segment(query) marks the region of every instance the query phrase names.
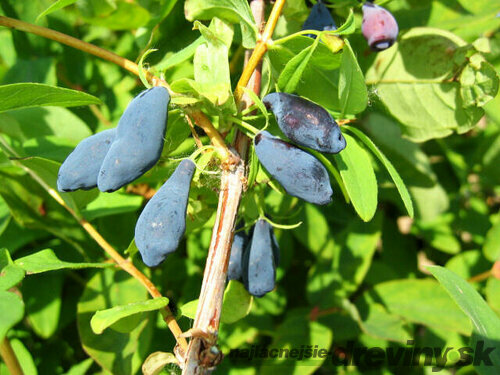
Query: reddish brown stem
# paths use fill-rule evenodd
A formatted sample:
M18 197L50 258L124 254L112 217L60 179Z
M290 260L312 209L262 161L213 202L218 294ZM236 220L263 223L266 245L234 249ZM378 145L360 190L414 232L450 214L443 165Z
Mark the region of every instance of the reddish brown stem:
M193 338L190 342L184 367L183 374L207 374L210 367L217 366L218 357L209 357L210 350L216 345L224 291L227 275L227 269L238 210L242 194L246 186L246 163L245 163L249 139L239 132L236 136L234 146L241 158L236 166L223 170L216 222L213 229L211 243L207 259L202 287L193 328ZM246 58L246 65L235 94L239 107L245 108L252 104L249 98L243 95L242 87L249 86L258 95L260 91L261 78L260 69L260 61L263 56L262 45L266 45L267 39L260 41L253 53L247 51ZM252 0L251 6L254 17L258 25L263 24L265 5L264 0ZM274 7L272 14L274 14L273 23L266 28L266 35L272 35L277 19L277 15L283 6L284 0L278 0ZM253 66L249 67L249 61L253 61ZM259 50L257 59L255 55L257 50ZM241 91L241 96L237 93Z

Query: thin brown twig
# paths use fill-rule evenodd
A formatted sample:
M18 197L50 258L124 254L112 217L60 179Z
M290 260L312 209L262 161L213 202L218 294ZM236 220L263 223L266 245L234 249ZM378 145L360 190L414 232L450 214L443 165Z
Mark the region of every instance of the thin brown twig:
M22 369L19 361L7 337L5 337L0 343L0 355L4 362L8 370L11 375L25 375Z
M27 173L57 202L68 211L83 228L97 243L116 263L122 269L128 273L142 284L153 298L157 298L162 296L158 290L148 277L139 270L130 262L122 257L102 236L90 223L75 212L64 200L59 193L50 186L39 176L32 170L28 168L15 159L11 159L12 163L21 168ZM169 328L180 346L183 350L187 350L187 341L181 336L182 332L169 307L167 306L160 311ZM0 137L0 142L6 151L7 150L15 157L20 157L10 147L3 137Z

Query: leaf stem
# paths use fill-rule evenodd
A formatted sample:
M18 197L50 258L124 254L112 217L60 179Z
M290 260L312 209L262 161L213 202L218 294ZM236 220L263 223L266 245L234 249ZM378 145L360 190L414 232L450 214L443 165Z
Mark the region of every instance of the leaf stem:
M20 363L7 337L5 337L0 343L0 354L8 370L11 375L25 375L20 365Z

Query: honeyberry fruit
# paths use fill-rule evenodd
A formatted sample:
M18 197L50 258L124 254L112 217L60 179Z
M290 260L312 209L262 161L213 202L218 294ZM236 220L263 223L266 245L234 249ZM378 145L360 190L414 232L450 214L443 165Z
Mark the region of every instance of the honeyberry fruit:
M310 13L303 25L302 30L316 30L320 31L331 30L336 30L337 28L334 20L331 15L330 11L328 9L323 3L322 1L318 1L312 8ZM307 35L314 38L317 36L310 34Z
M131 182L153 167L160 158L163 146L167 119L167 109L170 96L167 90L163 87L158 86L144 91L133 99L127 107L119 121L116 132L116 137L103 161L98 178L98 189L104 192L112 192Z
M58 190L62 192L67 192L74 191L79 189L88 190L97 186L98 175L103 161L115 137L116 129L109 129L93 135L81 141L65 160L61 166L58 173L57 186Z
M362 28L362 32L371 49L378 52L386 49L393 45L397 38L399 30L397 22L393 15L386 9L370 2L366 2L362 8L363 13Z
M291 140L295 143L321 152L330 153L337 153L343 150L346 146L346 142L337 123L329 113L322 107L308 100L292 94L282 93L272 93L267 95L263 98L263 102L273 113L282 132Z
M230 257L228 265L227 275L229 280L240 280L242 277L242 258L243 252L248 242L248 238L244 231L239 232L235 233L233 240Z
M265 131L261 131L255 136L254 141L255 151L259 160L264 167L283 187L288 194L292 195L314 204L323 205L330 203L332 194L333 194L328 174L326 168L315 157L299 148L276 137Z
M259 219L254 226L251 241L247 246L243 256L243 280L245 287L250 294L259 297L263 296L274 289L275 284L277 261L275 255L276 251L274 247L277 245L273 239L273 231L271 225L263 219Z
M193 161L189 159L184 159L178 166L174 172L170 177L147 204L140 215L135 228L135 243L141 254L143 261L147 266L152 267L156 266L163 262L167 255L175 251L185 232L186 224L186 214L190 185L195 169L195 165Z

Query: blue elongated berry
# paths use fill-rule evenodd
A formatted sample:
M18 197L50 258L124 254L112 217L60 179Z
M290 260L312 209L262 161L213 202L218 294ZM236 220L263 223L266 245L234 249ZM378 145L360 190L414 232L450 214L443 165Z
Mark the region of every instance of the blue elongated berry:
M302 30L316 30L320 31L331 30L336 30L337 28L334 20L331 15L330 11L328 9L323 3L322 1L318 1L312 8L308 17L303 25ZM310 34L309 36L315 38L315 35Z
M243 252L248 242L248 238L244 231L240 231L235 234L233 240L230 257L228 265L227 275L229 280L240 280L242 277L242 258Z
M276 243L273 244L273 231L271 225L263 219L259 219L253 228L253 232L250 243L246 247L243 257L243 280L245 287L249 293L255 296L260 297L273 290L275 286L276 270L277 265L275 253L275 249Z
M298 197L306 201L320 205L324 205L331 202L332 190L328 174L324 166L313 156L297 147L290 144L272 135L266 131L262 131L254 137L254 145L257 156L259 160L266 170L281 184L288 194Z
M109 129L93 135L81 141L65 160L61 166L58 173L57 186L58 190L62 192L68 192L80 189L87 190L96 187L100 168L103 161L115 137L116 129Z
M98 178L98 189L104 192L112 192L131 182L143 174L155 165L161 156L167 119L167 108L170 98L168 91L163 87L158 86L144 91L132 100L121 117L117 127L116 137L103 161Z
M362 8L363 13L362 28L362 32L371 49L378 52L386 49L393 45L397 38L399 30L397 22L393 15L386 9L370 2L366 2Z
M193 161L185 159L178 166L171 176L146 205L141 214L137 222L135 230L135 243L141 254L143 261L147 266L152 267L159 265L168 255L176 250L185 232L186 226L186 214L190 185L195 169L195 165Z
M263 99L263 103L272 110L279 126L283 133L291 140L295 143L321 152L330 153L337 153L343 150L346 146L346 142L337 123L329 113L322 107L308 100L295 95L284 93L273 93L266 95Z

